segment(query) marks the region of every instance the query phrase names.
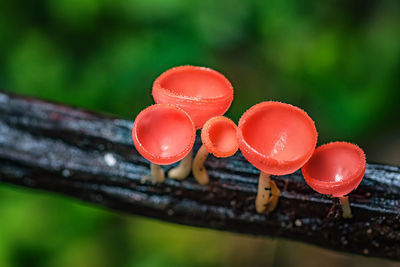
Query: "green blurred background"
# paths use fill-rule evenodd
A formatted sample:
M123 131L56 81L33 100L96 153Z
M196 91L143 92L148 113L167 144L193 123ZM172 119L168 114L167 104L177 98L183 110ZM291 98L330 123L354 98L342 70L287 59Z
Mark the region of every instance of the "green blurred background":
M319 144L334 140L353 141L365 149L369 160L400 165L400 1L346 0L309 1L279 0L205 0L201 1L185 0L16 0L12 1L0 0L0 89L53 100L133 119L140 110L152 103L151 88L152 82L160 73L173 66L191 64L211 67L225 74L235 87L235 99L227 115L236 121L247 108L262 100L279 100L301 106L314 118L319 132ZM169 224L147 219L113 213L63 197L0 185L0 266L217 266L359 266L396 265L392 262L337 253L290 241L258 238Z

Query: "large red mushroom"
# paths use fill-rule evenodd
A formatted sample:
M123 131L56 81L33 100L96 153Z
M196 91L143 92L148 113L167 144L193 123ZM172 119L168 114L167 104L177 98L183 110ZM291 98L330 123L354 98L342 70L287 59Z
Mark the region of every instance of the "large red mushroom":
M257 104L245 112L240 119L238 129L237 136L240 149L246 159L261 171L259 179L258 191L256 199L256 210L260 213L273 211L277 205L280 192L275 183L270 179L270 175L283 175L293 173L304 165L313 154L317 141L317 132L313 120L308 116L306 112L299 108L288 104L277 102L269 101Z

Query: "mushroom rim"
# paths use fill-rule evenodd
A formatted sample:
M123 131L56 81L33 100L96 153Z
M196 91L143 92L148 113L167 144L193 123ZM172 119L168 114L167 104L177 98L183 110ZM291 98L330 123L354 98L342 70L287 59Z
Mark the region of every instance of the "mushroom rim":
M207 104L219 104L219 102L224 102L228 100L233 99L234 92L233 87L229 80L221 73L217 71L207 67L196 66L190 65L182 65L184 66L179 66L171 68L167 70L158 76L154 82L152 88L152 92L153 96L156 91L161 92L167 96L178 100L185 101ZM178 94L171 90L161 86L161 81L168 76L176 73L180 71L191 70L191 69L198 70L209 73L216 76L221 79L228 90L228 92L221 96L215 97L194 97L186 95Z
M327 191L333 191L328 189L336 188L347 187L346 186L354 183L361 177L360 181L355 188L353 188L350 192L354 190L362 180L365 173L366 167L366 159L365 152L357 145L349 142L339 141L333 141L335 142L330 142L320 146L315 149L314 153L320 153L330 148L333 144L347 147L353 149L357 152L359 163L360 168L359 168L346 178L341 181L324 181L314 178L308 173L307 168L307 163L302 167L301 171L305 180L306 180L307 184L311 183L315 187L323 188ZM337 197L342 195L338 195L333 194L333 196Z
M254 154L259 158L264 161L268 162L267 166L292 166L299 163L304 162L303 165L310 159L314 152L317 143L318 137L318 133L316 129L314 121L311 118L304 110L300 108L290 104L277 101L265 101L254 105L244 112L240 119L237 132L237 137L240 150L244 150L248 153ZM290 160L278 160L271 157L263 154L257 150L247 142L243 135L243 127L246 122L250 116L256 113L258 108L272 105L276 105L283 106L287 108L289 106L302 115L313 129L313 145L309 151L303 155L298 155ZM302 165L297 168L297 170L301 168ZM283 173L278 175L284 175Z
M214 122L221 121L228 124L229 128L231 125L233 129L237 132L238 128L236 124L230 119L228 117L222 116L216 116L211 118L204 124L204 125L201 132L201 139L204 146L206 147L207 151L215 156L220 158L224 158L232 156L238 151L239 147L238 143L237 142L237 138L235 137L236 144L236 148L231 150L227 152L223 152L219 150L213 145L211 140L209 131Z
M144 154L142 156L151 162L155 164L164 165L168 165L177 162L185 157L193 148L196 136L196 129L194 124L190 116L182 109L177 106L170 104L154 104L149 106L143 110L137 115L132 128L132 139L136 147L137 145L137 150L142 150L138 153ZM192 133L190 141L183 151L179 153L174 156L165 157L161 157L149 151L145 147L140 141L137 135L137 122L139 118L139 120L147 113L160 108L167 108L165 107L173 109L183 113L189 119L187 120L191 123Z

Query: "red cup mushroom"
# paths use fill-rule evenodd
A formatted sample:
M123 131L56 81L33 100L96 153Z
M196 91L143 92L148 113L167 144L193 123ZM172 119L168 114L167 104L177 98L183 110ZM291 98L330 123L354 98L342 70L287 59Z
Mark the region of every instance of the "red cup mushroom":
M257 168L261 171L256 200L256 210L260 213L273 211L277 205L280 192L275 183L270 179L270 175L283 175L293 173L304 165L312 155L316 145L317 139L317 132L313 120L308 116L306 112L299 108L288 104L277 102L269 101L257 104L245 112L240 119L237 133L238 143L241 151L245 158Z
M346 142L332 142L318 147L310 159L302 168L303 175L308 185L316 191L322 194L330 195L334 197L338 197L342 206L343 216L345 218L351 218L351 212L347 195L352 191L358 187L365 173L366 167L366 161L364 151L356 145Z
M223 158L232 156L238 149L238 145L236 136L237 128L236 124L228 118L223 116L216 116L207 121L203 127L201 133L201 137L203 145L200 148L193 162L193 174L196 180L201 184L207 184L209 181L209 177L205 168L204 167L204 162L209 154L210 153L217 157Z
M213 117L222 115L227 111L231 104L233 99L233 88L231 84L225 76L218 72L209 68L194 66L178 66L170 69L161 74L154 82L152 91L153 97L156 103L163 103L176 105L186 111L192 119L197 129L202 128L205 122ZM178 167L171 169L168 174L169 178L180 179L184 179L189 175L192 165L192 151L182 161Z
M141 111L134 121L132 132L132 138L137 151L145 158L151 162L151 176L145 177L143 181L150 180L154 183L164 181L164 172L160 166L174 163L185 157L192 149L195 140L196 130L193 122L188 114L180 108L173 105L165 104L155 104Z
M233 99L233 88L231 84L225 76L218 72L209 68L194 66L179 66L168 70L160 75L154 82L152 94L156 103L164 103L176 105L186 111L192 119L197 129L201 128L207 120L215 116L223 115L229 108Z

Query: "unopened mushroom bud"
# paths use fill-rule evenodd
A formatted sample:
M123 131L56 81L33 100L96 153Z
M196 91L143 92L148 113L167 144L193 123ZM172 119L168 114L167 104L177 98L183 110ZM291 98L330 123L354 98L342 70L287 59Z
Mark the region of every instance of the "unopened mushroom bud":
M151 162L151 176L144 177L143 182L149 180L155 183L164 182L164 172L160 165L168 165L176 162L182 159L192 150L195 139L196 130L192 120L187 113L178 107L166 104L155 104L141 111L134 121L132 132L132 138L137 151L145 158Z
M201 137L203 145L199 149L193 162L193 170L192 168L193 175L199 184L207 184L209 181L209 177L207 171L204 166L204 162L209 154L210 153L217 157L222 158L229 157L236 153L238 149L238 145L236 137L237 126L233 121L226 117L222 116L218 116L212 118L206 122L203 128L202 127Z
M160 104L162 103L175 105L187 112L194 122L196 129L201 129L206 121L213 117L222 115L227 111L231 104L233 99L233 88L231 84L225 76L218 72L209 68L194 66L178 66L170 69L161 74L154 82L152 92L155 102ZM190 152L176 168L172 168L168 173L168 177L180 180L186 178L190 173L192 166L192 155Z
M240 149L245 158L257 168L261 171L256 201L256 210L260 213L273 211L276 207L280 193L279 189L273 181L271 181L270 175L283 175L293 173L304 165L312 155L316 145L317 139L317 132L313 120L308 116L306 112L299 108L288 104L277 102L270 101L260 103L252 107L243 114L239 122L237 136Z
M307 163L302 168L302 172L306 182L312 188L319 193L339 198L342 208L343 218L352 218L348 197L347 195L358 187L365 173L366 167L366 161L364 151L356 145L346 142L333 142L321 146L316 149L313 155Z

